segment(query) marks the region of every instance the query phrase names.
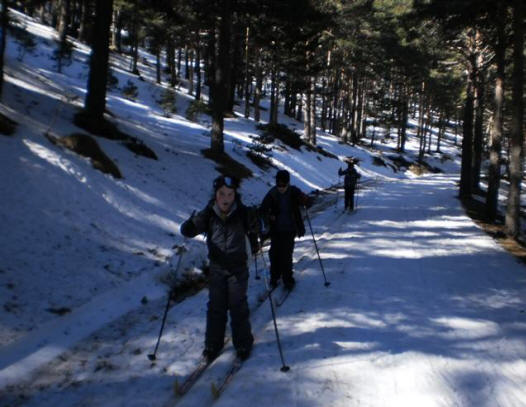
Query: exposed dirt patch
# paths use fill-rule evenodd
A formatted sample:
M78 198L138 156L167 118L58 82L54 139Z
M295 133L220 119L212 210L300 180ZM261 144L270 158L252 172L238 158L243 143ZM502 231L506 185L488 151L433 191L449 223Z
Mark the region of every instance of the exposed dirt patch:
M520 239L517 240L509 237L505 234L504 227L504 218L502 215L498 215L496 222L490 222L487 217L486 214L485 204L479 200L472 198L470 199L464 199L462 203L467 213L476 223L479 226L505 249L517 258L517 259L526 264L526 243Z

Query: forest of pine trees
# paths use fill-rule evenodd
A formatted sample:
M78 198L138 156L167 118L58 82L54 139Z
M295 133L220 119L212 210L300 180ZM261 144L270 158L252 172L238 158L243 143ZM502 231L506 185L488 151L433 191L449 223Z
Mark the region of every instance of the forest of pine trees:
M75 38L93 47L83 119L103 121L110 52L128 55L130 72L140 76L138 48L144 47L157 57L157 82L176 86L184 75L191 95L199 101L206 86L212 116L211 151L223 152L223 118L232 113L235 101L245 101L245 116L261 120L260 98L264 95L270 98L269 126L278 125L278 106L287 115L303 121L306 141L316 145L316 129L320 128L341 138L342 142L367 144L373 147L381 137L396 137L399 152L404 152L409 118L418 118L417 136L420 142L419 161L439 152L446 128L458 135L462 150L462 166L458 196L466 200L476 193L484 195L488 220L498 221L497 202L503 178L509 186L504 220L507 234L515 238L519 235L521 182L523 177L524 97L524 0L290 0L286 1L252 0L23 0L2 0L0 51L0 95L3 72L3 56L9 19L7 7L17 9L58 30L58 59L68 48L68 38ZM383 134L367 130L367 123L384 129Z

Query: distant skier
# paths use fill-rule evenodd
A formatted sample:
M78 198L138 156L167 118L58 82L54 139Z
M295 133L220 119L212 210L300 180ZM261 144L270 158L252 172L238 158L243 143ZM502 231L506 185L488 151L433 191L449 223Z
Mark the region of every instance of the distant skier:
M214 180L213 187L214 195L205 208L183 223L180 230L184 236L192 237L205 232L207 237L208 254L210 261L210 272L208 277L209 293L204 355L210 363L223 349L228 310L230 314L233 343L239 357L244 360L249 357L253 344L247 299L248 274L248 259L250 252L255 253L259 250L258 237L259 223L256 210L243 205L238 193L239 181L233 177L221 176Z
M347 163L348 167L344 171L340 168L338 171L339 176L344 175L344 182L345 198L344 202L345 206L345 210L354 211L354 196L357 183L358 179L362 177L361 176L354 167L354 160L348 160Z
M264 198L260 207L261 214L269 230L271 245L269 253L271 265L270 273L271 277L270 283L272 288L276 287L280 278L282 278L284 286L289 290L294 287L295 281L293 277L292 260L295 236L300 237L305 234L305 229L300 210L301 206L309 205L310 199L297 187L290 185L290 175L288 171L284 170L279 170L276 175L276 186L272 187Z

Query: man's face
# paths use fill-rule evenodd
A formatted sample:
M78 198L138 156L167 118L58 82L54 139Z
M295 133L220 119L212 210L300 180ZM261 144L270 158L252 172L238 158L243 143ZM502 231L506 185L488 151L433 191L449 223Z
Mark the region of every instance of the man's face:
M216 191L216 202L221 212L225 213L229 212L235 199L235 190L224 185Z
M287 191L289 184L289 183L281 181L278 181L276 185L279 192L283 194Z

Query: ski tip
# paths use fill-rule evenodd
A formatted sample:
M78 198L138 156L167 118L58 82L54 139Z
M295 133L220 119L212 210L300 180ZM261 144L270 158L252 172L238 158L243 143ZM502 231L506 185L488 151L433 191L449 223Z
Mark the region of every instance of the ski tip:
M212 396L216 401L219 398L220 394L219 390L215 384L216 383L211 383L211 390Z

